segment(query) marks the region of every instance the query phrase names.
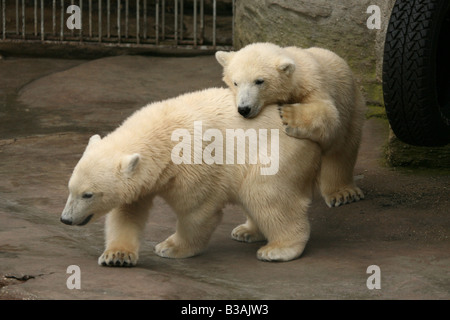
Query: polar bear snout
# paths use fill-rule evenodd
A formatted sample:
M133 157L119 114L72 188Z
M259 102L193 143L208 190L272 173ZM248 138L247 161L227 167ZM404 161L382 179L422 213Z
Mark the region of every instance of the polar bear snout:
M72 219L70 218L65 217L62 215L60 219L61 222L67 225L73 225L74 223ZM85 219L80 222L75 224L75 225L79 226L83 226L85 225L92 219L93 215L93 214L90 215L85 218Z
M90 222L94 215L94 214L90 212L85 208L80 208L80 204L75 201L71 201L70 197L61 215L60 220L63 223L67 225L72 225L83 226ZM85 214L86 210L90 214Z
M92 208L88 205L76 198L71 195L69 195L68 199L61 215L60 220L63 223L67 225L72 225L83 226L90 222L94 215Z

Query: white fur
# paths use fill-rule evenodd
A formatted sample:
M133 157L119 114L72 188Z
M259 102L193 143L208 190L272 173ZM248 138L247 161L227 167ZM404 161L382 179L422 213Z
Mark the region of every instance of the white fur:
M268 243L258 251L258 258L264 260L290 260L300 256L308 240L310 232L307 211L312 195L313 186L320 164L320 146L309 140L294 139L283 134L279 134L279 167L276 175L261 175L262 163L228 164L174 164L171 159L171 151L177 142L170 139L176 129L187 129L192 135L194 121L202 121L204 128L216 128L225 134L225 129L274 129L283 130L276 108L267 108L254 120L246 120L236 113L233 94L227 89L208 89L146 106L131 116L117 129L102 139L93 138L76 167L69 182L70 198L62 214L62 222L76 224L83 222L89 215L93 215L93 220L109 212L106 221L106 249L99 259L99 263L105 265L136 265L141 237L153 198L157 195L165 199L177 214L178 221L175 234L156 246L155 251L160 256L172 258L182 258L196 255L205 249L212 233L221 220L222 208L228 203L242 204L249 221L233 230L232 237L240 241L258 241L266 239ZM90 193L92 197L86 199L82 196Z
M256 117L266 105L279 104L281 117L287 134L297 138L306 138L317 142L321 145L323 156L319 182L322 194L330 207L360 200L364 195L353 181L353 171L361 139L365 104L357 84L347 63L333 52L319 48L302 49L295 47L282 48L271 43L256 43L247 46L236 52L216 52L217 61L224 67L224 80L235 95L237 107L243 102L242 97L247 97L245 104L251 108L247 118ZM255 84L255 79L263 79L264 83L259 86Z

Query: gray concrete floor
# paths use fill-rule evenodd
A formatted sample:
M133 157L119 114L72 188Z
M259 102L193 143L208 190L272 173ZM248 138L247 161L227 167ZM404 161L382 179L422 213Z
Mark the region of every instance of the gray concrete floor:
M382 149L388 134L387 123L373 118L366 122L362 146L355 172L359 185L366 194L366 200L330 210L318 196L310 208L312 235L304 254L297 260L284 263L261 262L256 259L256 251L261 244L238 243L230 238L231 229L245 220L239 207L227 206L223 221L214 234L206 252L194 258L175 260L158 257L153 252L154 246L172 233L175 227L175 215L161 199L157 199L148 223L138 265L133 268L110 268L97 266L97 259L103 250L103 222L99 221L84 227L69 227L58 221L66 200L68 179L90 136L95 133L104 134L114 129L131 113L148 102L172 97L181 93L213 86L222 86L221 69L213 57L179 58L164 58L133 56L122 56L95 60L19 59L11 58L0 60L0 299L450 299L449 254L450 250L449 175L437 172L406 172L384 167L382 159ZM371 265L379 266L381 273L381 289L368 290L366 269ZM81 269L81 289L68 290L66 282L69 277L67 267L75 264Z

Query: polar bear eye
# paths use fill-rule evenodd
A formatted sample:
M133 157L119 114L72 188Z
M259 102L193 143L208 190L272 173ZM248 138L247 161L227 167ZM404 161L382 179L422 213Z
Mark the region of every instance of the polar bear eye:
M262 79L257 79L256 81L255 79L255 84L258 85L262 85L264 82L264 80Z
M92 198L93 194L94 193L87 192L85 193L83 193L82 196L83 199L88 199Z
M238 87L236 86L238 86L237 82L233 82L234 86Z

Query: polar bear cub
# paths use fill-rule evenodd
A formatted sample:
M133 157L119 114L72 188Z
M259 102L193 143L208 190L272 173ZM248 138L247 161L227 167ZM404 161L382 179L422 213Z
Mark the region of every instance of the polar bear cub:
M319 183L321 191L328 206L337 206L364 198L364 193L354 184L353 173L361 138L364 119L365 102L349 67L345 61L331 51L319 48L302 49L295 47L282 48L270 43L256 43L247 46L236 52L217 51L216 56L217 60L224 68L223 79L235 95L235 102L238 111L244 118L254 118L268 105L278 104L285 131L290 136L310 139L319 143L323 152Z
M312 198L313 187L320 165L321 151L318 144L309 140L294 139L278 132L283 129L276 107L263 110L258 118L252 121L243 118L236 112L233 93L227 88L214 88L180 96L172 99L148 105L134 113L117 129L103 138L95 134L91 138L69 181L69 196L61 217L62 222L69 225L84 225L107 213L105 230L106 248L98 261L100 265L129 266L137 264L140 241L154 197L159 196L166 200L177 214L176 232L154 248L159 257L182 258L196 255L204 250L214 230L221 220L223 207L228 203L241 204L247 216L247 222L231 231L235 240L250 242L268 240L257 252L258 259L269 261L287 261L301 256L310 234L307 210ZM264 155L278 156L276 169L268 174L262 173L270 164ZM242 153L242 143L245 150L254 150L254 145L244 143L256 137L260 139L257 153ZM264 135L270 131L270 137Z

